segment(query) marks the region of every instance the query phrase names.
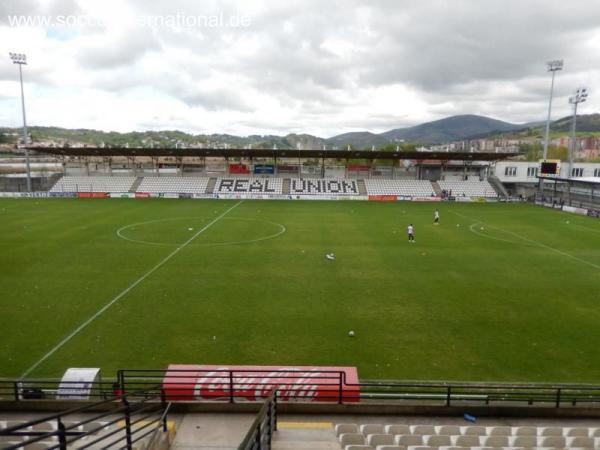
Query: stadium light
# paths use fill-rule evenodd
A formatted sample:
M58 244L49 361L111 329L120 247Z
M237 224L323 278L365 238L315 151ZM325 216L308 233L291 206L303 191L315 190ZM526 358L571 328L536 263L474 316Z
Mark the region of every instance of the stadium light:
M26 117L23 85L22 66L27 64L27 58L25 54L21 53L14 53L10 52L9 55L14 64L16 64L19 66L19 70L21 93L22 112L23 120L23 144L25 148L26 161L27 183L27 191L31 192L32 190L29 154L28 145L28 135L26 121Z
M569 168L570 174L569 178L573 177L572 176L573 168L573 157L576 150L576 123L577 107L579 103L584 103L587 99L588 93L586 88L581 87L576 90L575 95L569 97L569 103L573 105L572 135L570 148L569 149Z
M564 65L563 60L555 60L547 62L547 70L552 73L549 102L545 133L543 155L544 161L547 157L549 137L549 133L553 92L555 73L560 70L562 70Z

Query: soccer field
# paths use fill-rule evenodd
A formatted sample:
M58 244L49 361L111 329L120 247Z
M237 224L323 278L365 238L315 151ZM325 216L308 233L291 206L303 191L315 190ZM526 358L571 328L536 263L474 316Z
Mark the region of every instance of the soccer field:
M0 377L58 376L68 367L101 367L105 376L112 376L118 368L162 368L171 363L305 365L357 365L361 378L457 380L597 382L600 376L600 221L526 205L280 201L4 199L0 200L0 333ZM407 243L406 226L414 223L416 244ZM434 207L440 207L441 225L432 225ZM335 252L334 262L324 255Z

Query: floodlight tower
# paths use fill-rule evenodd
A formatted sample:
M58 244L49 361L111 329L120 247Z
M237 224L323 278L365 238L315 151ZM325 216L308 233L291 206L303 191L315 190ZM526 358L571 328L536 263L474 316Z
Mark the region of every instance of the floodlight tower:
M19 53L14 53L10 52L9 54L12 61L19 66L19 70L21 93L22 112L23 120L23 144L25 148L26 161L27 183L27 191L32 192L30 165L28 145L28 135L26 121L26 117L23 85L22 66L27 64L27 59L25 54Z
M544 143L543 156L544 161L547 157L549 137L549 133L551 113L553 94L554 80L556 72L563 69L563 60L555 60L547 62L547 70L552 73L548 112L546 124Z
M570 148L569 155L569 170L571 173L571 177L572 177L573 156L575 152L577 147L576 134L576 122L577 108L579 103L584 103L587 99L588 93L586 88L581 87L576 90L575 95L569 97L569 103L573 105L572 135Z

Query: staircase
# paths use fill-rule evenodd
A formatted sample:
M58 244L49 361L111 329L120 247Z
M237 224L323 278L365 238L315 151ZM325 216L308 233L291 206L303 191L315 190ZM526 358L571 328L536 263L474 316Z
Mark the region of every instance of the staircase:
M509 196L508 192L506 190L500 180L495 175L492 175L488 176L488 181L494 188L498 194L506 198L510 197Z
M289 178L285 178L284 180L283 178L282 193L282 194L287 195L291 194L290 193L291 180Z
M272 445L272 450L340 450L340 446L335 437L333 426L330 422L283 422L279 421L278 430L273 436Z
M143 180L143 177L137 177L133 184L129 190L128 192L131 193L135 193Z
M359 194L363 196L364 196L368 195L365 182L363 179L359 179L358 181L357 179L357 185L359 190Z
M437 182L433 181L431 181L432 186L435 192L436 196L441 197L442 195L442 190Z
M215 191L214 190L216 184L217 178L211 177L208 182L205 192L207 194L211 194Z

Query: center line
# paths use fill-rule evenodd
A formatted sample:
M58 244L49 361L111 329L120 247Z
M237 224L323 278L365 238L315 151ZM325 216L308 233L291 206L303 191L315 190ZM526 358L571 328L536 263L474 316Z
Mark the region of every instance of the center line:
M43 362L68 342L88 325L143 281L149 276L166 263L201 234L225 216L231 211L242 203L243 199L237 203L207 224L186 241L180 245L153 267L116 296L89 318L81 324L43 356L21 375L21 378L25 378Z

